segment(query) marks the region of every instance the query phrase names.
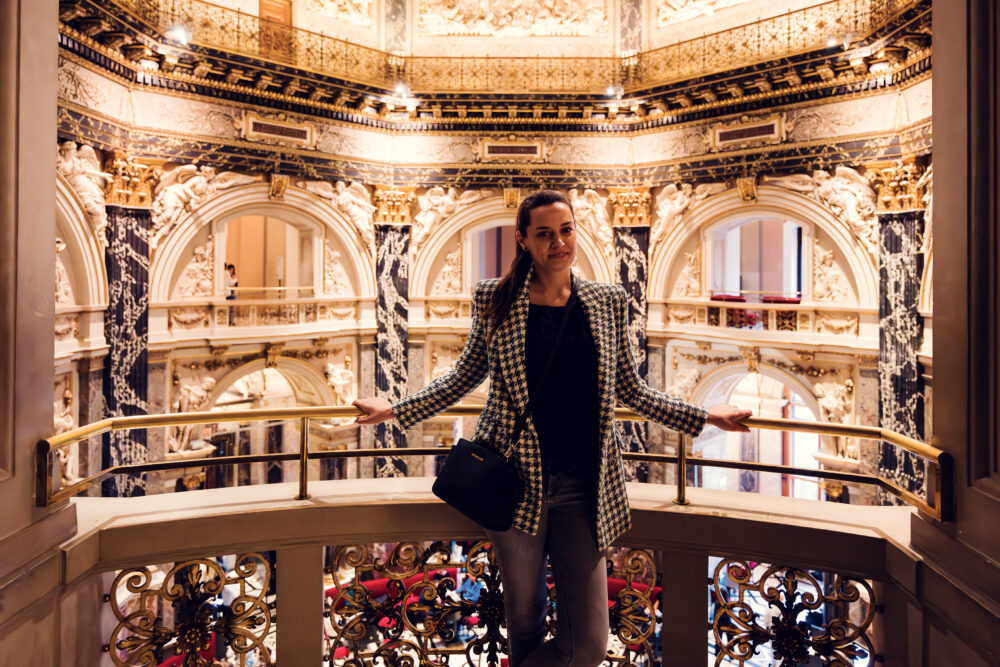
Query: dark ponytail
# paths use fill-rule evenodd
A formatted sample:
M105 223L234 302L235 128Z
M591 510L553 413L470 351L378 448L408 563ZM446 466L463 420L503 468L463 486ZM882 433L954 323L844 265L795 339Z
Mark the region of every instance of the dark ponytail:
M485 315L488 323L487 336L487 344L490 344L493 333L509 314L514 301L523 285L532 266L531 255L515 240L515 255L509 270L500 280L493 294L492 300ZM562 202L573 212L572 204L568 197L560 192L552 190L539 190L522 200L517 210L516 219L516 230L526 238L532 210L539 207Z

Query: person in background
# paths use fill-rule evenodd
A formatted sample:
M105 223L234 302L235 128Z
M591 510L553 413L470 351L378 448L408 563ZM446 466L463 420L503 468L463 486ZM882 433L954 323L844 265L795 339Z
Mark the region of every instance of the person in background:
M234 288L238 287L238 280L236 272L236 266L230 263L225 265L226 272L225 277L226 299L231 300L236 299L236 295Z

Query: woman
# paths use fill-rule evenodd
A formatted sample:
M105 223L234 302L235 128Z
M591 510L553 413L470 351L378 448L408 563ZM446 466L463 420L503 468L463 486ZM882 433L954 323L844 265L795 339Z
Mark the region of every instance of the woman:
M613 424L616 402L650 419L692 436L699 434L707 422L725 430L746 431L739 421L751 413L731 406L719 406L708 411L649 388L638 375L626 329L627 297L623 287L579 279L569 270L576 253L576 225L570 200L559 192L542 190L524 199L517 212L515 260L504 278L480 281L475 287L472 324L467 344L454 369L420 391L391 404L383 398L364 398L353 403L366 414L356 420L360 424L374 424L393 418L406 429L452 405L490 376L489 394L473 440L507 448L517 418L532 395L535 401L512 455L525 483L525 494L516 511L514 527L504 532L486 531L495 549L505 590L510 666L597 665L604 659L609 628L604 550L630 527L618 433ZM545 643L546 555L550 558L558 596L556 638ZM574 292L562 341L557 347L553 345L560 320ZM555 356L541 390L537 381L550 354Z

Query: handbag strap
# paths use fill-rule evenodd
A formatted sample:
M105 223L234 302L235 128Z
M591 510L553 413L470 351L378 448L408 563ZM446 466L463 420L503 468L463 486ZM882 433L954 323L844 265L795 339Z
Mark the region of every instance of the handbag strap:
M576 298L576 290L574 284L571 290L571 294L566 304L552 347L552 351L547 360L542 372L537 381L534 392L529 392L529 400L515 422L515 426L510 443L504 453L504 457L508 457L515 446L525 425L532 405L546 379L551 368L555 353L561 342L569 317L571 310Z

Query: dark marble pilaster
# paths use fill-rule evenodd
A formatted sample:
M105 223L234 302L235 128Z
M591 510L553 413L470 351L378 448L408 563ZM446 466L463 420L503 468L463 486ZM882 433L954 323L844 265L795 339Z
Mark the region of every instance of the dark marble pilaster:
M649 226L615 226L615 243L616 259L619 281L628 294L628 328L634 356L640 377L646 379L648 369L646 327L647 321L647 286ZM624 452L647 452L648 425L644 422L619 422L618 426L622 439ZM626 480L644 482L648 480L648 463L625 463Z
M923 265L923 256L920 251L923 222L923 211L880 214L880 297L879 402L881 426L920 440L924 435L924 409L923 382L917 356L922 340L923 322L918 312L920 281ZM882 475L913 491L922 492L925 482L924 464L921 459L884 444L880 450L879 470Z
M384 7L384 49L389 52L405 52L406 48L407 20L406 7L406 0L385 0Z
M378 292L376 311L377 335L376 345L375 386L376 394L394 402L407 394L408 384L408 254L410 231L410 225L378 224L376 228L376 273ZM376 426L376 447L407 447L407 435L391 420ZM402 457L376 457L375 464L375 477L407 476L407 467Z
M84 358L79 361L77 367L78 381L79 411L78 424L83 425L99 421L105 417L105 410L103 386L103 357L99 358ZM83 478L102 470L102 436L95 436L81 443L80 462L80 474ZM86 495L98 495L99 489L92 487Z
M148 209L108 206L108 247L106 251L106 266L109 284L109 305L105 315L105 335L109 348L104 370L103 386L106 409L109 416L127 416L147 413L147 356L149 301L149 259L148 236L150 225L150 213ZM111 432L103 435L102 467L147 462L147 439L144 430ZM128 476L118 475L104 482L102 490L104 496L132 496L145 494L146 482L142 475Z

